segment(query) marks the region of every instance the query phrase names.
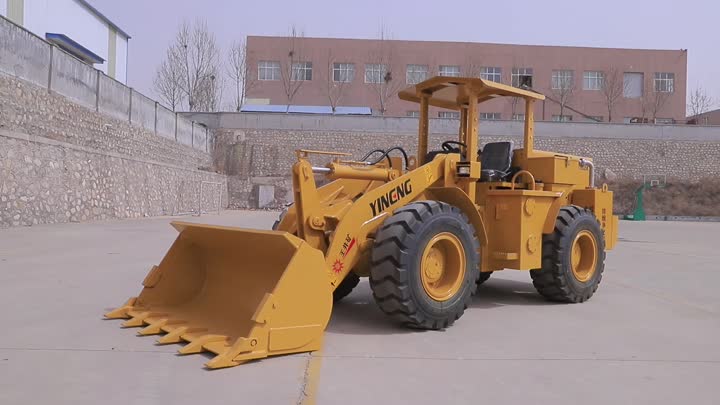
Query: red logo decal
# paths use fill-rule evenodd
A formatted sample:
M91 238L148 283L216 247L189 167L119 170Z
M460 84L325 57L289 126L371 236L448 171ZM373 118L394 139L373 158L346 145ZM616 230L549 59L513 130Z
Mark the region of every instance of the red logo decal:
M333 265L332 267L332 271L337 274L338 273L342 272L344 265L340 260L336 260Z

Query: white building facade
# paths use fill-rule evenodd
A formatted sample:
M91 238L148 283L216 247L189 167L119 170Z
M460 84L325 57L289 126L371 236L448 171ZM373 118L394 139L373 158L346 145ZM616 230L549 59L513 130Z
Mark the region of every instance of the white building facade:
M82 0L0 0L0 14L49 42L56 45L123 84L127 84L128 43L130 36L86 1Z

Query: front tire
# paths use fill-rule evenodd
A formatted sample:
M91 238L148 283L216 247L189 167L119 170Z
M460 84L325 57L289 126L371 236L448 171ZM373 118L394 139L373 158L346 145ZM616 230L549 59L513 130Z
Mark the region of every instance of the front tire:
M489 280L493 272L481 272L477 281L477 284L478 286L484 283L488 280Z
M448 327L463 314L476 290L479 274L479 242L474 229L460 209L445 203L436 201L424 201L410 204L396 211L383 225L377 233L371 255L370 285L376 302L382 311L408 326L423 329L440 329Z
M543 296L551 301L571 303L579 303L590 299L597 289L601 281L604 268L605 248L603 233L599 223L592 212L577 206L562 207L556 220L554 233L543 236L542 259L542 268L530 272L536 290Z

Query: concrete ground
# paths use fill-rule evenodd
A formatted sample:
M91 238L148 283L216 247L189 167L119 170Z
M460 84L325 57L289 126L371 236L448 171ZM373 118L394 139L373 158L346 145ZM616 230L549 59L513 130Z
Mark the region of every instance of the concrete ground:
M584 305L560 305L548 303L535 294L527 273L508 271L496 274L480 289L471 306L454 326L443 332L412 332L392 324L375 306L366 281L335 308L322 352L271 358L228 369L209 371L203 369L204 355L174 356L178 346L154 346L155 337L135 337L136 329L120 329L120 321L101 320L103 312L123 303L126 298L137 293L148 268L159 261L176 235L167 218L115 222L59 225L0 230L0 404L279 404L307 403L338 404L532 403L537 404L718 404L720 389L716 384L720 376L720 250L717 246L720 224L697 223L621 222L621 244L608 255L605 277L597 294ZM206 222L269 228L277 214L264 212L226 212L221 217L209 215L200 220Z

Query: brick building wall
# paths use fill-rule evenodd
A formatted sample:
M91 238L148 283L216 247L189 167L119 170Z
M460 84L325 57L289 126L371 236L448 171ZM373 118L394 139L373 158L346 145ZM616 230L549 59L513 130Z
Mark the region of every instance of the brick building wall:
M624 76L641 74L642 95L638 97L619 97L614 105L612 122L621 122L630 116L684 121L686 104L687 50L653 50L541 46L425 41L385 41L358 39L302 38L292 41L285 37L248 36L247 43L251 84L248 88L248 96L254 103L289 104L285 90L288 85L298 91L291 102L295 105L330 105L328 95L339 98L339 106L369 106L376 112L380 109L379 94L388 94L386 116L404 116L418 109L416 105L399 100L396 95L397 91L409 86L409 72L413 66L426 68L428 77L441 73L443 69L465 76L479 77L491 67L498 74L492 78L513 85L513 69L532 69L532 87L558 102L562 97L573 110L565 109L562 115L570 115L574 121L588 120L579 113L608 120L609 112L601 89L586 89L585 73L602 72L608 79L613 71L617 72L617 85L622 94ZM498 100L482 104L479 112L488 114L488 118L512 119L514 114L523 114L522 107L513 106L512 100ZM367 83L366 76L367 65L383 63L392 74L389 88L380 89L376 84ZM310 62L311 72L302 83L290 83L285 80L290 62ZM550 100L536 105L536 119L550 121L561 112L559 104ZM553 88L553 76L560 71L571 72L572 96ZM352 64L354 74L349 82L337 82L333 72L335 63ZM278 63L277 77L258 77L260 63ZM664 80L672 76L672 81L655 82L657 73ZM672 86L672 92L657 92L656 89L668 90ZM433 109L433 116L437 117L441 110ZM294 56L292 60L287 58L291 49Z

